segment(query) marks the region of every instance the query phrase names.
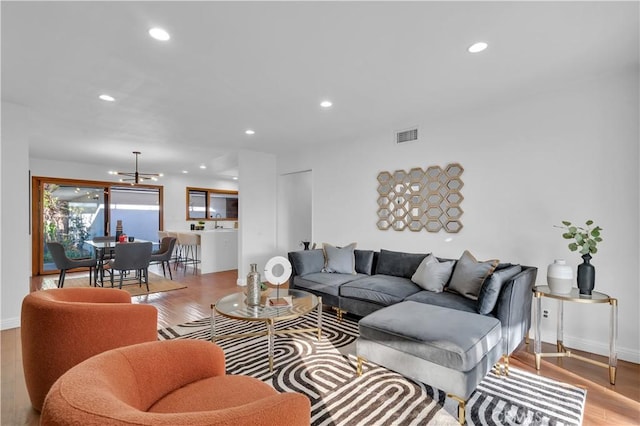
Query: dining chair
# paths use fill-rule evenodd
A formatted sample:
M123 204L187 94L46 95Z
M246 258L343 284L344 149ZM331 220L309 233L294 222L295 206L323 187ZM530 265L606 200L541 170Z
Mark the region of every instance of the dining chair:
M97 278L96 273L96 268L97 262L96 258L88 258L74 259L70 258L66 255L64 246L58 242L47 242L47 247L50 253L56 266L60 271L57 287L62 289L66 275L66 271L71 269L89 267L89 286L92 282L92 274L94 278L94 285L95 287Z
M104 273L104 267L107 262L114 257L113 248L96 248L96 257L98 260L98 271L100 274L100 282L103 283ZM115 236L93 236L92 241L98 243L113 242L113 243L117 242Z
M172 274L170 264L177 239L174 237L165 236L161 241L161 244L159 250L151 255L151 264L155 264L159 263L162 265L163 273L166 279L166 270L168 269L170 276L171 281L172 279ZM165 268L165 262L166 264L166 269Z
M110 279L112 288L114 284L114 275L117 270L119 273L119 288L122 288L124 276L127 271L136 271L139 285L142 286L143 278L149 292L148 277L148 269L151 258L152 248L152 242L133 242L131 243L120 243L116 244L114 252L114 259L109 260L109 265L111 269L111 274Z

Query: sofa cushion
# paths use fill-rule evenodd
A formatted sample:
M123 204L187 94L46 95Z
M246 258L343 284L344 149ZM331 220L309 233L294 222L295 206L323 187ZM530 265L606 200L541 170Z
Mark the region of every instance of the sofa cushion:
M466 298L456 293L450 292L445 292L437 293L430 291L423 290L409 296L404 300L408 301L412 301L449 308L472 313L477 313L477 301Z
M359 321L359 332L361 337L374 341L397 350L437 364L449 368L464 372L472 369L497 345L501 343L501 323L495 318L411 301L407 301L378 310L368 315Z
M501 269L495 271L492 275L487 278L482 286L477 302L477 312L484 315L491 313L494 309L498 299L503 284L522 271L522 267L519 264Z
M339 296L339 290L341 285L348 282L366 277L366 275L362 274L352 275L354 274L343 274L319 272L300 276L296 276L293 278L295 288L308 289L336 296Z
M376 274L380 274L407 278L411 278L422 261L428 254L417 254L391 251L382 249L379 255L376 270Z
M358 250L354 250L355 260L355 269L357 273L363 273L361 274L371 275L373 272L374 255L374 251L370 250Z
M324 243L323 248L325 259L325 263L324 272L332 273L351 274L356 274L355 267L355 258L354 251L357 243L352 243L344 247L336 247L330 244Z
M324 267L325 261L323 250L319 249L313 250L295 251L289 253L289 257L297 275L303 276L312 273L320 273Z
M442 292L444 287L449 280L455 263L455 261L448 261L440 262L436 257L431 254L424 258L411 278L411 280L422 288L429 291L436 292Z
M385 306L401 302L407 297L412 294L420 291L420 288L407 278L377 274L372 276L368 276L352 281L343 284L340 288L340 296L368 301Z
M493 260L478 262L470 252L465 250L461 257L456 263L448 289L456 292L470 299L477 300L483 283L486 279L494 270L498 266L499 260Z

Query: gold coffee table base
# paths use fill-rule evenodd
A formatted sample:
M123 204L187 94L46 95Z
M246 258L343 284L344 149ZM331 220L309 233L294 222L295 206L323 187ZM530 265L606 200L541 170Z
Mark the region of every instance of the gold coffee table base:
M216 303L211 305L212 312L211 323L211 338L212 342L222 339L267 336L269 363L269 370L273 372L274 362L274 337L283 334L295 334L313 332L317 333L318 340L322 339L322 298L300 290L284 290L285 294L292 297L292 305L280 307L266 305L268 299L264 298L265 304L253 307L245 305L245 294L241 292L232 294L219 299ZM263 322L266 326L264 331L232 334L216 334L216 314L232 319L251 322ZM312 311L317 308L317 327L298 328L276 329L276 322L300 317Z

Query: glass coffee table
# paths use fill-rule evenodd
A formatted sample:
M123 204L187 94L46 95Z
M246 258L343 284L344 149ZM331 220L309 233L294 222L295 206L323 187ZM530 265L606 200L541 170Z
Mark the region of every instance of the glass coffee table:
M273 289L270 294L261 296L261 302L259 306L247 306L246 301L246 294L242 292L234 293L221 298L216 303L212 304L211 329L212 342L226 338L242 338L258 336L267 336L269 363L269 369L273 372L274 342L274 336L280 334L286 334L312 332L317 332L318 341L322 335L322 298L303 290L285 289ZM265 323L265 330L248 333L232 334L216 334L216 318L217 314L229 318L244 321ZM313 311L317 309L317 327L301 328L276 329L275 323L279 321L294 319ZM268 297L275 297L290 299L290 304L283 306L270 306Z

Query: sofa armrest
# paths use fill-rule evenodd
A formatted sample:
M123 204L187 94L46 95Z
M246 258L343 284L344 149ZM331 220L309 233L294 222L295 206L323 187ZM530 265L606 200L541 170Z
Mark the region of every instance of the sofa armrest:
M523 266L523 270L503 285L496 308L496 317L501 321L504 346L504 353L510 355L519 345L526 335L531 325L531 307L533 295L532 291L535 284L537 273L537 267Z

